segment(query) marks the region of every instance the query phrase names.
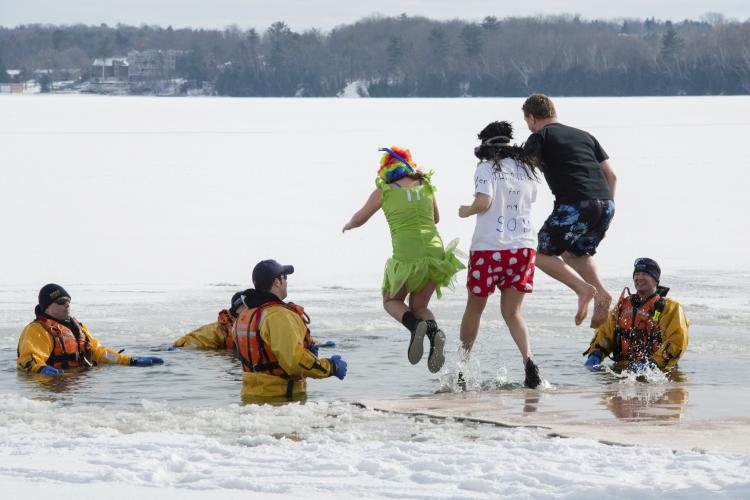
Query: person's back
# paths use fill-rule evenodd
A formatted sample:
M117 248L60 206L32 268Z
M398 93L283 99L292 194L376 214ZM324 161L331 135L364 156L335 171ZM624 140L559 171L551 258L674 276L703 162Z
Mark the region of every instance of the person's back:
M390 228L393 252L394 258L404 261L414 261L427 256L439 258L443 256L443 243L435 226L434 211L434 190L428 173L423 179L414 179L406 177L391 183L379 182L379 187L383 190L381 205Z
M504 158L495 165L494 161L485 160L478 165L475 182L489 183L491 203L487 210L477 214L477 220L470 250L501 250L517 248L536 248L537 239L531 219L532 204L537 200L537 180L530 176L524 165L511 158Z
M600 165L601 162L609 158L595 137L582 130L556 122L548 124L530 136L525 145L526 150L538 155L543 164L543 171L546 180L557 202L570 203L585 200L612 200L612 194Z

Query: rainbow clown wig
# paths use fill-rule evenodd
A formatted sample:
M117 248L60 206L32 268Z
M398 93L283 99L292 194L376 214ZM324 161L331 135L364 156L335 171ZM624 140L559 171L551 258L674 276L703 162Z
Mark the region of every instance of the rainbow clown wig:
M380 166L378 172L378 176L386 182L390 183L416 172L416 164L413 162L410 151L407 149L393 146L390 148L381 148L378 150L384 152L380 162Z

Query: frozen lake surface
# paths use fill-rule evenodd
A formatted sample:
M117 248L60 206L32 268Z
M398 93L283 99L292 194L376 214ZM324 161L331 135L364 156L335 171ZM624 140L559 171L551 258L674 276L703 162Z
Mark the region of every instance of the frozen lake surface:
M0 210L5 235L0 270L0 486L19 495L46 491L53 485L60 498L74 498L83 489L123 499L126 491L168 498L208 498L222 495L339 496L369 498L600 498L747 498L750 494L750 457L745 454L680 450L647 441L636 447L609 446L590 439L550 439L537 431L376 412L352 405L352 401L452 392L455 382L457 333L466 296L461 283L433 307L448 336L448 361L437 376L406 361L406 332L382 312L377 287L390 244L382 215L363 228L342 236L339 229L372 189L379 146L407 145L422 168L435 170L443 239L459 237L467 248L474 222L457 219L456 209L471 198L474 135L491 119L509 119L521 127L520 99L412 100L175 99L38 96L0 98L0 148L4 153L4 189ZM523 309L545 385L540 391L523 391L521 361L495 306L485 312L471 380L480 390L514 394L520 415L535 397L540 408L566 390L581 394L602 388L604 396L589 403L599 417L626 424L665 408L664 433L679 422L721 421L747 408L750 353L745 336L750 320L750 262L747 257L746 163L733 152L750 131L747 97L556 100L561 120L594 133L608 152L619 177L616 219L598 257L606 285L616 295L628 283L633 258L649 255L661 263L663 280L691 319L690 346L675 380L657 379L646 385L607 373L589 374L580 365L592 332L573 326L574 296L541 274ZM350 369L346 380L312 381L307 405L243 406L239 398L241 368L229 354L164 350L176 337L215 318L234 292L247 287L253 263L268 256L296 265L288 297L309 310L314 337L335 341ZM18 333L31 318L39 286L50 281L62 283L73 296L73 312L103 344L134 354L163 356L165 365L148 369L105 367L51 382L15 372ZM539 228L552 202L543 186L534 221ZM528 134L519 127L519 143Z

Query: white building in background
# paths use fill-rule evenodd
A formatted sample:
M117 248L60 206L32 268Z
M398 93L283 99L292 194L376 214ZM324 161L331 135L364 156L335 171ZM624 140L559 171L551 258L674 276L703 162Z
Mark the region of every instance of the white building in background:
M124 57L114 57L110 58L99 58L94 60L90 69L90 73L92 80L103 82L108 82L127 81L129 73L128 68L129 66L128 59Z

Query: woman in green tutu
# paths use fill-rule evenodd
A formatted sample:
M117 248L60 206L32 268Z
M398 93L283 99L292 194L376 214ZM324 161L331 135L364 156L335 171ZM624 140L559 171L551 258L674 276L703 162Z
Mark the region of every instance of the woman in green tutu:
M441 298L441 287L450 286L457 271L465 267L456 256L457 239L453 241L445 248L435 225L439 220L439 214L434 195L435 189L431 181L432 172L426 173L417 170L408 149L394 147L380 149L385 152L380 163L375 189L365 204L344 227L344 231L362 226L382 207L389 225L392 239L393 255L386 263L382 288L384 309L395 319L403 324L411 333L407 359L414 365L422 359L424 336L429 339L428 369L433 373L439 372L444 362L445 335L438 326L428 304L434 292ZM405 301L408 294L408 307Z

